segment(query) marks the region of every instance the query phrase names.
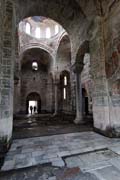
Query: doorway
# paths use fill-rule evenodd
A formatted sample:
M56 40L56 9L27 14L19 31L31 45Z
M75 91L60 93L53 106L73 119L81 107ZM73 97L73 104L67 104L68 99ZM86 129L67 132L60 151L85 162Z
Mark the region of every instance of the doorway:
M87 92L85 88L82 88L82 98L83 104L82 105L83 109L83 113L84 115L88 115L89 113L89 103L88 96Z
M34 114L40 114L41 110L41 99L39 94L35 92L32 92L34 93L30 93L27 97L26 104L26 113L29 114L33 115Z
M37 114L38 112L38 102L36 101L31 100L33 101L29 101L28 112L28 113L32 115L33 114Z

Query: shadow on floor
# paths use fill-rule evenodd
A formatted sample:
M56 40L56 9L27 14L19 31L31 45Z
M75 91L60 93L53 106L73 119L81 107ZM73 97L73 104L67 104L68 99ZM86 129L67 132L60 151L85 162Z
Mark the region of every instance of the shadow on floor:
M78 167L74 168L64 168L52 167L50 164L46 165L39 166L27 168L19 170L15 170L7 172L1 173L0 178L2 180L8 180L8 177L11 180L25 180L27 179L32 180L36 179L37 180L64 180L62 179L67 180L98 180L96 176L90 173L82 173Z
M19 116L14 119L13 138L14 139L18 139L34 137L44 136L62 134L78 132L91 131L93 130L92 116L90 116L84 117L84 121L85 123L81 125L75 125L73 122L73 121L75 117L74 115L70 115L62 114L55 116L53 116L49 114L40 114L42 115L26 116Z

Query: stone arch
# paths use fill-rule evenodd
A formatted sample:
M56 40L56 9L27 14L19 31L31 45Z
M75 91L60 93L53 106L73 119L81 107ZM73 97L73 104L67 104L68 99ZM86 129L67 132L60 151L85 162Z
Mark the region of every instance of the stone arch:
M20 0L17 0L16 9L16 15L18 11L19 13L17 17L17 24L23 19L32 16L42 16L50 18L54 20L64 27L65 31L66 30L70 37L72 46L72 53L73 61L74 63L74 58L77 50L80 44L87 35L87 28L85 32L85 28L84 30L84 36L81 36L81 27L82 29L85 27L80 24L86 24L88 21L86 16L83 10L85 8L83 7L81 8L79 3L73 0L67 0L64 2L53 0L50 4L48 0L44 1L45 0L35 1L31 1L33 0L21 2ZM20 11L19 9L20 7Z
M39 15L50 17L58 22L67 30L70 35L73 45L72 43L73 51L77 52L77 48L84 38L86 34L86 32L84 32L83 38L81 35L86 27L81 25L82 19L86 24L86 17L83 12L82 12L80 7L75 0L67 0L62 2L59 0L58 1L54 0L51 3L47 0L23 0L25 1L17 0L16 1L10 0L6 0L4 4L2 0L1 7L1 29L5 30L0 32L2 41L0 45L1 47L0 51L3 47L3 43L7 45L7 49L5 46L4 49L4 53L1 53L1 68L4 62L6 62L6 71L4 71L1 75L1 82L3 82L3 79L7 73L8 79L3 83L2 84L8 85L7 91L4 86L3 88L2 86L1 97L1 102L5 102L1 104L1 110L3 117L1 116L0 120L1 124L0 133L0 137L6 141L4 141L6 149L9 147L11 136L12 138L13 116L13 110L12 106L13 96L13 69L14 63L13 65L15 46L14 41L15 41L13 37L14 37L15 29L14 24L15 20L13 16L13 11L16 5L16 12L17 20L16 24L25 17ZM6 95L4 95L4 91L5 89L6 91ZM85 4L86 6L86 0L85 2L84 0ZM56 12L54 11L56 8ZM5 38L7 37L8 39Z
M86 64L85 56L87 55L87 58L90 58L90 55L89 42L87 39L86 42L85 40L79 48L76 56L76 66L77 70L81 73L82 72L81 82L82 90L82 98L83 104L82 102L83 106L82 104L83 113L84 111L86 115L90 112L87 111L90 111L87 109L91 109L90 110L91 113L93 113L92 110L92 105L91 103L91 107L89 108L90 105L88 104L93 102L91 101L93 101L92 96L93 84L93 82L90 76L87 80L86 78L85 81L82 81L82 77L84 80L84 71L83 67L84 68Z
M34 16L41 16L48 17L60 23L65 29L69 31L68 25L69 23L69 28L71 23L72 23L79 18L85 18L85 16L83 12L78 4L78 3L73 0L66 0L66 1L61 3L61 1L57 1L53 0L50 4L48 0L44 1L44 0L37 1L27 0L23 2L19 0L17 0L17 7L16 9L18 13L19 11L19 15L17 18L17 23L21 20L19 19L23 19L27 17ZM53 10L53 9L57 11L56 12L54 11ZM19 10L20 7L20 12Z
M60 42L59 40L59 45L57 50L56 59L56 66L60 67L59 68L58 72L59 71L60 72L64 70L64 69L69 70L70 70L71 62L71 44L69 36L66 34L61 38Z
M51 48L46 45L39 43L34 44L36 43L32 44L32 43L29 44L24 44L26 45L22 47L20 51L20 56L22 56L22 54L26 51L30 49L37 48L41 49L45 51L51 55L53 59L53 53L52 55L53 51L52 48ZM21 59L21 58L20 57L20 59Z
M33 56L33 59L32 60L34 61L36 57L36 54L37 53L38 55L41 54L42 54L47 58L45 59L46 61L46 65L47 63L50 69L48 70L51 70L54 63L54 58L46 49L38 47L33 47L35 48L32 47L30 47L26 49L23 53L20 58L21 64L21 68L24 63L25 63L24 60L25 57L28 58L27 61L29 61L29 58L31 56ZM39 65L40 61L39 63L40 57L37 59L36 59ZM47 60L48 58L50 61ZM35 53L34 55L34 52L37 52ZM45 63L43 62L42 62L43 64Z
M83 70L84 64L84 59L85 53L88 53L89 51L89 43L88 41L84 41L81 46L80 46L76 55L76 57L75 64L71 67L73 67L73 70L76 75L76 117L74 122L77 124L81 123L79 122L82 121L83 121L82 104L82 89L81 78L81 74Z
M68 36L67 32L63 32L60 37L58 43L58 48L60 45L60 43L64 36Z
M41 111L45 111L46 109L50 111L52 111L51 110L52 98L50 100L50 98L47 94L51 93L52 89L52 81L50 81L49 76L50 71L51 73L51 68L53 61L53 60L50 54L47 52L39 48L31 48L33 49L28 49L28 50L24 52L23 59L21 59L21 71L20 90L20 111L24 113L26 108L26 103L25 98L26 100L26 95L32 91L35 91L41 94L43 94L41 97L42 107ZM38 64L38 69L36 72L33 68L32 70L32 63L35 62ZM51 83L48 83L49 82ZM44 93L45 92L47 93Z
M84 61L83 63L84 59L84 57L85 53L89 53L89 41L86 40L86 42L85 40L79 48L77 52L76 57L75 63L80 67L77 68L80 68L82 72L82 70L84 65Z

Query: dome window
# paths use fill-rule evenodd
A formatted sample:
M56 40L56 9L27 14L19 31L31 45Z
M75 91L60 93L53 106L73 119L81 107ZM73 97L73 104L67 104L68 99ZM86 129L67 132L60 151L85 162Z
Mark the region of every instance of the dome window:
M46 29L46 38L48 38L48 40L51 36L51 31L49 27Z
M36 38L40 38L41 36L40 32L40 28L38 26L35 31L35 34Z
M31 28L29 23L27 21L26 26L26 33L30 35L30 32Z
M55 25L55 35L58 34L59 30L59 26L57 25Z

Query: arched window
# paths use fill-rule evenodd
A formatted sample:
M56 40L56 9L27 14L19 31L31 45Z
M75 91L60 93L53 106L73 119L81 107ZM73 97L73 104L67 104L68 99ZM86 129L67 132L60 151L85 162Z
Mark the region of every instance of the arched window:
M64 86L68 85L67 84L67 78L68 77L64 76Z
M27 21L26 26L26 33L29 34L30 34L31 28L29 23Z
M61 103L62 101L64 105L67 105L69 103L71 94L70 91L71 91L70 84L70 73L66 70L65 70L61 72L60 79L60 85L61 93L60 97L61 99Z
M67 96L67 76L64 76L64 81L63 94L63 99L66 100Z
M63 88L63 99L66 100L66 88Z
M35 31L35 36L36 38L40 38L41 36L40 32L40 28L38 26Z
M38 70L38 63L37 62L33 62L32 65L32 69L36 71Z
M49 26L46 30L46 38L50 38L51 36L51 32Z
M57 25L55 25L55 35L58 34L59 30L59 26Z

